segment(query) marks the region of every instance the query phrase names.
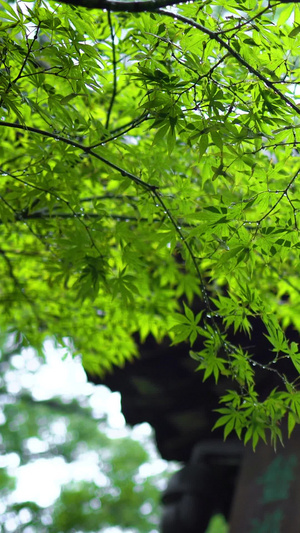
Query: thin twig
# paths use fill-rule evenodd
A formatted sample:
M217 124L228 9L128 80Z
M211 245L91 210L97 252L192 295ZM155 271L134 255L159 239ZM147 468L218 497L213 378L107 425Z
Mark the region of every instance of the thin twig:
M117 90L117 82L116 61L115 39L115 38L110 11L108 11L108 22L110 29L112 48L112 52L113 74L113 90L107 114L106 122L105 127L107 131L109 128L110 117L116 96Z
M33 38L29 46L22 65L18 74L11 83L11 85L16 83L21 77L24 69L31 53L35 42L37 40L40 27L40 23L39 23L36 28L36 30Z
M237 26L233 27L223 30L216 32L216 34L221 35L231 32L238 32L242 27L247 26L253 21L260 17L262 15L270 9L270 6L269 3L267 7L266 7L258 13L251 18L247 20L243 23L239 23Z
M287 194L290 188L296 179L298 175L300 172L300 168L299 168L290 181L287 186L282 192L281 196L279 198L268 211L267 213L260 218L257 222L257 224L259 224L270 215L281 201Z
M120 137L121 137L130 131L135 128L143 122L153 117L148 117L148 113L147 115L143 115L141 118L131 122L129 125L124 127L124 129L120 128L117 129L121 132L115 135L112 131L110 137L105 138L99 142L95 144L90 146L90 149L93 149L99 146L101 146L115 140Z
M57 199L66 205L68 209L72 212L73 218L75 218L82 224L86 231L88 235L92 245L98 253L100 255L102 255L96 244L91 234L89 227L84 223L82 219L75 211L68 201L63 198L56 192L52 190L40 187L30 183L29 182L18 177L6 171L4 172L0 167L0 172L2 172L6 175L10 176L13 179L27 186L45 193L50 195ZM25 214L20 213L19 216L20 219L26 219Z

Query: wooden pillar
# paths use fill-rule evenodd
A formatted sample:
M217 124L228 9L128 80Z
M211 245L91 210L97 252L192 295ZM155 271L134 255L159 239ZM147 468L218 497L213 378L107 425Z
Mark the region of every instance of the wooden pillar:
M271 446L260 444L254 453L247 445L234 499L230 522L230 533L300 533L300 430L298 426L293 433L290 439L285 438L285 447L279 445L276 453Z

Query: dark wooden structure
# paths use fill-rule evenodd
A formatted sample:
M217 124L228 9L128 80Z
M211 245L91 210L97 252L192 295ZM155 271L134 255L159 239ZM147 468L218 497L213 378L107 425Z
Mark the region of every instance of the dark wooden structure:
M238 481L231 513L230 526L230 533L300 533L300 429L298 425L295 430L291 439L285 438L285 446L279 448L276 453L271 447L260 443L255 453L248 446L245 451Z
M127 363L123 369L117 368L102 381L90 376L91 381L107 385L113 391L120 391L122 398L122 411L128 424L133 425L147 421L154 428L158 449L164 459L182 461L185 465L182 470L173 477L163 497L163 506L162 533L204 533L210 518L215 512L220 512L229 518L233 500L235 495L235 502L231 519L231 533L299 533L300 529L263 529L263 508L258 499L251 494L251 504L244 489L248 486L249 468L256 474L252 480L253 491L260 495L257 474L268 466L268 462L272 462L273 452L271 447L261 446L254 456L251 450L246 450L238 439L233 437L224 442L222 430L211 431L217 416L218 399L232 384L223 378L216 385L212 379L202 383L202 376L196 371L197 363L188 355L188 346L184 344L170 347L166 341L158 345L152 338L148 338L145 343L140 345L140 357L132 363ZM250 340L242 335L236 336L231 340L248 348L258 361L265 363L273 358L262 324L258 321L253 323L253 334ZM262 397L268 393L274 386L279 385L277 373L255 367L257 381ZM241 508L241 503L259 514L244 513L244 523L237 509ZM300 446L300 438L297 437L294 447ZM293 339L297 338L296 332L291 332ZM290 368L285 368L285 373L289 372ZM296 453L292 451L289 457ZM254 524L252 530L249 524ZM259 530L260 519L262 526Z

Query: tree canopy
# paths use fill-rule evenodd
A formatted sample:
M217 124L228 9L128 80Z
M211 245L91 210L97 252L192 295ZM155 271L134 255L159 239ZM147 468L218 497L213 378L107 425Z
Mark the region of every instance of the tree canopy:
M84 366L89 373L103 373L137 355L136 334L143 341L150 333L159 341L168 335L171 343L203 341L202 349L190 352L198 361L203 377L228 378L228 394L221 399L219 426L224 426L226 436L232 431L255 445L270 429L273 442L282 437L279 423L287 415L290 433L300 417L300 394L296 388L300 359L297 343L287 340L284 327L300 328L298 176L300 172L298 146L300 109L298 105L300 5L251 0L189 2L167 7L168 2L74 2L70 5L43 1L9 4L1 0L1 79L0 162L1 182L0 205L1 232L0 243L1 302L0 325L3 331L19 331L27 343L41 350L45 338L51 336L74 353L81 353ZM227 341L226 330L243 331L251 337L251 319L256 316L265 324L270 344L270 357L264 372L274 371L282 356L294 367L295 382L280 374L282 386L263 399L258 398L253 365L259 363L251 351ZM195 299L203 300L199 312L192 310ZM238 388L232 390L231 379L237 382Z

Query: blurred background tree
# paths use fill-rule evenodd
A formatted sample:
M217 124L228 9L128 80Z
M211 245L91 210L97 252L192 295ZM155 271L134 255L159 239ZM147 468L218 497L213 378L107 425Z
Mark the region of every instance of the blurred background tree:
M44 360L31 349L24 349L22 339L10 334L1 338L0 380L0 418L1 430L0 453L0 532L48 533L111 532L158 533L160 510L160 496L170 474L177 467L161 460L156 453L149 426L139 431L126 428L112 429L106 409L115 395L111 394L104 388L86 383L81 365L67 356L61 363L61 354L55 358L55 349L49 344L45 352L51 352L51 358ZM60 376L62 366L68 373L74 389L73 393L62 389L59 396L53 382L53 372ZM222 517L216 517L211 524L209 533L225 533L226 526ZM53 470L58 468L56 495L46 474L45 464ZM95 409L95 390L106 390L101 404ZM73 379L72 365L80 369L80 380ZM47 372L51 360L52 369ZM44 383L48 376L48 388Z
M91 396L80 394L76 399L65 396L63 390L61 396L51 396L51 382L49 382L49 398L40 400L25 386L26 378L29 386L31 381L30 376L37 375L44 363L32 350L24 350L21 358L18 353L21 343L12 338L8 341L3 339L1 355L1 395L0 400L1 442L0 446L1 456L0 484L1 502L0 528L3 533L8 531L43 532L108 531L110 526L119 526L122 531L136 531L148 533L156 531L159 517L160 484L167 476L168 469L165 464L161 473L151 475L151 463L156 460L151 450L130 435L130 429L126 430L127 435L117 438L108 436L109 425L105 414L99 416L94 413L90 402ZM51 505L45 507L27 499L24 491L23 501L16 501L14 490L17 486L18 473L23 466L38 464L42 460L51 462L60 458L62 464L75 465L87 461L87 479L73 479L61 486L60 494ZM49 485L45 478L43 485L46 497ZM146 476L141 474L142 467L148 471ZM78 384L74 383L74 395L78 390ZM28 477L28 487L35 479ZM89 473L94 466L94 476ZM57 468L57 463L53 464L53 468Z

